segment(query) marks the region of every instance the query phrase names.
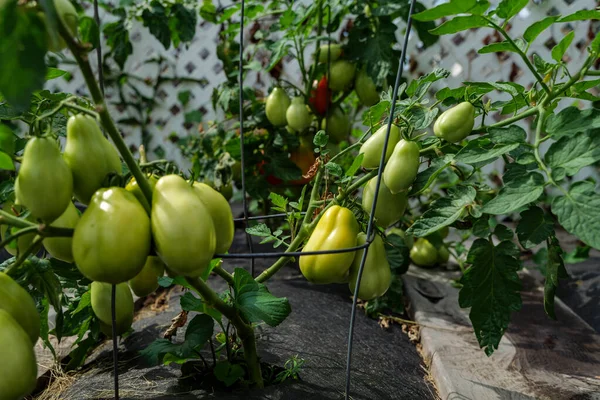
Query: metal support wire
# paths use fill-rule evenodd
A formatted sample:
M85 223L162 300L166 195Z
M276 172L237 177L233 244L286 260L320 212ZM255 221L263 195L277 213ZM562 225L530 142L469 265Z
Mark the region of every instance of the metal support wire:
M245 228L249 228L248 207L246 196L245 163L244 140L244 134L243 91L243 72L244 28L245 6L245 1L241 0L240 34L239 37L240 42L239 65L239 109L240 131L240 141L241 161L242 169L241 173L242 187L242 199ZM245 230L246 239L250 254L254 253L252 238L250 234ZM255 257L249 257L251 260L251 276L255 278Z
M367 243L370 244L374 237L373 228L373 221L377 204L379 190L380 188L383 169L385 162L385 157L387 150L391 128L393 120L400 82L402 75L408 42L412 24L412 15L414 10L415 0L411 0L407 23L407 28L404 37L404 41L398 68L391 101L390 114L387 126L387 130L377 175L377 182L370 214L367 231ZM351 370L352 348L358 296L361 280L369 248L367 246L363 253L359 269L353 297L348 340L346 376L345 399L349 400L350 396Z
M103 66L102 57L102 51L101 40L99 40L98 45L96 49L97 57L97 66L98 70L99 84L102 95L104 95L104 84L103 73L102 64ZM98 29L100 29L99 9L98 4L98 0L94 0L93 4L94 14L94 19L97 25Z
M118 361L118 339L117 334L116 311L116 286L117 285L113 284L111 294L111 315L112 331L113 353L113 364L114 386L114 399L119 400L119 384Z

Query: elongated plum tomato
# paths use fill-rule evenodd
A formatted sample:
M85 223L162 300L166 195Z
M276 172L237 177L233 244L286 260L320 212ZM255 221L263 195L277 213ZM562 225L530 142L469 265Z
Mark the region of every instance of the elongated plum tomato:
M29 210L34 218L38 218L47 223L51 223L63 213L70 202L73 190L73 179L69 167L60 154L60 150L55 140L50 137L34 137L28 141L23 154L23 158L15 186L15 195L19 202Z
M158 279L163 276L165 271L164 264L160 258L155 256L149 256L141 272L129 281L129 285L134 293L139 297L144 297L154 292L159 286Z
M382 179L380 183L378 198L374 217L377 224L385 228L399 220L403 215L408 204L408 200L406 192L401 192L396 194L392 194L385 184ZM377 182L377 177L373 177L365 186L362 196L362 206L364 211L369 214L371 213Z
M354 80L355 75L356 71L356 65L348 61L344 60L339 60L332 63L330 67L329 76L329 88L335 91L344 91L350 88Z
M74 260L81 273L89 279L95 281L116 284L130 280L142 270L150 250L151 237L149 216L134 195L122 188L114 187L106 189L100 189L94 195L88 207L75 227L72 246Z
M384 169L383 175L383 179L386 185L393 194L395 194L408 189L414 181L418 172L419 164L420 152L418 144L413 141L407 141L403 139L397 143L389 160Z
M378 168L381 160L381 156L387 132L387 124L385 124L377 130L371 137L364 142L359 151L359 153L365 154L361 164L363 168L370 169ZM400 128L392 123L388 143L386 151L385 162L389 160L393 152L396 145L401 137Z
M215 253L224 253L228 251L233 241L234 235L234 225L231 207L225 197L217 191L204 183L196 182L193 185L194 191L197 195L208 211L212 219L214 225L216 237L216 242Z
M5 400L20 400L32 392L36 385L37 375L37 365L33 347L26 333L10 314L5 311L0 309L0 360L3 360L0 364L0 399Z
M286 118L288 126L298 133L302 132L310 126L312 119L308 108L304 102L304 98L300 96L292 99L291 105L287 108L286 113Z
M265 109L267 119L275 126L284 126L287 124L286 113L287 110L290 105L290 99L284 89L277 87L276 86L267 98Z
M361 103L366 106L369 107L379 102L380 96L376 86L372 79L368 76L365 67L358 72L355 82L355 90L358 97Z
M311 90L311 97L309 98L309 102L313 107L318 114L322 116L326 114L330 105L331 101L331 92L328 87L327 77L323 76L318 82L315 89Z
M442 138L451 143L456 143L461 141L467 137L473 130L475 117L475 108L470 102L463 102L447 110L440 115L434 124L434 133L437 137Z
M318 62L321 63L333 62L339 59L342 54L342 45L333 43L331 44L320 45L319 58Z
M371 300L384 295L390 287L392 277L390 265L387 259L385 247L382 238L378 235L376 235L368 250L364 266L358 293L358 298L365 301ZM364 250L357 251L350 269L350 274L349 285L350 291L354 294ZM367 240L367 234L360 232L357 238L357 246L365 244Z
M217 240L213 220L208 209L199 198L191 185L178 175L167 175L160 178L156 185L153 196L151 216L152 232L157 252L168 268L179 275L195 277L201 275L208 266L215 252Z
M347 115L343 112L341 108L337 107L336 109L330 111L329 115L323 119L321 129L325 130L329 137L329 142L336 144L344 140L347 140L351 129L351 123Z
M51 256L57 259L68 262L73 262L72 243L72 237L48 237L43 240L43 244L45 248ZM70 202L63 214L51 224L52 227L65 228L75 229L80 217L77 209L72 202Z
M111 338L112 335L112 312L111 308L112 290L112 285L99 282L92 282L90 290L92 310L101 323L101 331ZM116 334L120 335L126 332L132 325L134 313L134 306L133 297L127 283L121 283L116 285Z
M32 346L36 344L40 333L40 317L33 299L24 287L21 286L5 273L0 272L0 309L5 311L12 316L25 332L31 341Z

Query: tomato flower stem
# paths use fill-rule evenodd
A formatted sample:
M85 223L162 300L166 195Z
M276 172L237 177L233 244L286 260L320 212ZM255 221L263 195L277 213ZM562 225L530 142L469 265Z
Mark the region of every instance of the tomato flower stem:
M85 80L91 96L94 102L102 124L137 182L142 192L150 204L152 199L152 191L148 181L133 157L114 122L108 110L101 91L90 65L87 55L88 49L83 46L75 40L69 30L59 18L57 20L59 32L75 58Z

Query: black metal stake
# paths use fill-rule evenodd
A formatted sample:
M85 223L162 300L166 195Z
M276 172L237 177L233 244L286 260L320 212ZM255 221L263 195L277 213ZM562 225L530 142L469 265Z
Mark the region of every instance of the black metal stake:
M113 363L114 385L114 399L119 400L119 385L118 362L118 339L117 334L116 311L116 286L115 284L112 285L111 302L112 333L113 351Z
M97 55L97 63L99 83L100 89L103 96L104 94L104 85L102 64L102 48L100 39L96 49ZM93 4L94 12L94 19L97 25L98 29L100 29L100 24L98 4L98 0L94 0Z
M366 244L370 245L374 238L373 229L373 221L376 209L381 180L389 139L391 128L393 121L397 97L405 59L409 36L412 24L412 16L414 9L415 0L411 0L407 23L407 28L404 37L404 41L392 96L389 119L387 125L387 130L378 170L376 187L367 229L367 240ZM358 294L363 271L368 251L368 247L364 249L359 269L353 297L348 340L348 345L346 375L345 399L349 400L350 396L351 372L352 349Z

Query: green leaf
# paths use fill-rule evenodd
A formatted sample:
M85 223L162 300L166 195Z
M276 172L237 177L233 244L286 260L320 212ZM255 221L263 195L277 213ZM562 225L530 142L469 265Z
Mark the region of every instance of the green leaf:
M410 259L409 255L410 251L410 247L406 243L403 237L396 234L388 234L384 243L386 253L386 257L395 276L403 274L408 270L410 263Z
M325 166L325 170L330 174L333 176L337 177L341 177L344 173L342 168L339 164L332 162L328 162Z
M202 111L198 110L194 110L189 112L185 113L184 118L184 122L187 123L198 123L202 122L203 118L204 115Z
M44 58L47 51L48 34L44 22L38 15L34 8L18 7L16 2L8 2L0 14L0 71L4 71L0 76L0 94L18 111L24 111L29 108L33 91L42 89L45 81L46 67Z
M356 173L361 167L362 162L364 158L364 153L360 153L356 158L354 158L353 162L349 168L345 171L345 175L351 177L355 175Z
M506 19L510 19L521 11L528 4L529 0L502 0L498 6L496 10L496 14L501 18Z
M470 29L484 27L489 27L488 23L486 19L478 15L473 15L469 16L460 16L456 17L451 20L447 21L436 28L430 31L433 35L440 35L451 34Z
M543 175L535 171L519 176L505 184L496 197L483 206L482 212L496 215L509 213L538 199L543 192L545 181Z
M267 225L263 223L262 223L257 224L257 225L246 228L246 233L247 233L251 235L262 237L271 236L272 234L270 229Z
M565 136L569 136L587 130L595 128L600 128L600 110L592 108L580 110L576 107L572 106L564 109L557 114L550 114L546 123L546 132L555 139L559 139Z
M216 23L217 21L217 10L216 6L212 3L212 0L204 0L202 1L202 5L200 8L200 16L205 20L209 22Z
M501 241L506 240L510 240L512 239L514 235L512 230L506 226L502 224L498 224L494 230L494 235Z
M551 208L552 212L557 216L559 222L567 231L576 236L588 245L596 249L600 249L600 214L598 211L600 208L600 195L595 188L595 183L588 181L582 181L574 184L570 189L567 195L553 198Z
M100 31L95 19L89 16L79 16L79 26L80 40L84 43L90 43L92 46L92 48L96 48L100 42Z
M270 71L272 69L280 62L282 58L289 54L289 52L292 47L292 45L289 39L285 37L273 43L269 48L271 52L271 61L267 67L266 66L266 71Z
M46 81L55 79L66 75L67 77L71 75L66 71L55 68L49 68L47 69L46 78L45 76Z
M594 10L579 10L579 11L561 18L557 21L561 23L577 21L594 20L600 20L600 11Z
M214 328L214 321L211 316L204 314L199 314L192 319L186 329L185 336L185 345L194 348L205 344L212 337Z
M563 258L565 263L570 264L576 264L585 261L589 258L589 254L591 247L587 246L578 246L570 252L564 254Z
M149 345L147 347L140 351L140 355L145 359L152 365L157 365L162 362L163 359L166 354L179 352L181 348L181 344L176 344L167 339L157 339Z
M549 317L556 320L556 317L554 309L554 303L555 293L559 283L559 279L565 279L569 277L564 265L562 256L563 252L556 237L553 236L549 241L548 246L548 251L546 269L546 279L544 287L544 310Z
M553 59L558 62L561 62L564 55L574 38L575 32L571 31L565 36L564 36L556 46L554 46L551 52Z
M503 241L496 246L487 240L478 238L472 245L467 256L467 262L471 264L460 280L462 287L459 293L459 305L463 308L471 307L469 315L480 347L485 349L485 353L489 356L497 349L501 339L508 326L512 312L520 310L522 303L520 294L521 284L517 272L520 266L518 249L511 241Z
M128 58L133 52L133 47L129 38L129 32L125 26L125 19L119 19L121 20L105 25L103 31L107 44L112 49L112 57L122 70Z
M476 139L469 141L468 144L459 151L455 158L456 161L468 164L476 164L486 162L491 162L497 158L515 149L525 142L527 136L525 131L520 127L516 125L500 128L490 128L489 133Z
M600 160L600 135L594 131L587 131L571 136L564 136L559 140L551 145L545 156L545 162L553 169L561 168L567 176L574 176L581 168L592 164Z
M421 193L429 187L435 180L451 163L453 159L453 155L444 155L444 157L437 158L432 161L430 166L426 169L418 173L416 178L411 188L409 195L413 196Z
M234 281L235 301L241 313L251 322L256 322L263 321L270 326L276 326L285 320L291 311L287 298L278 298L272 295L268 290L265 285L257 283L247 271L241 268L236 268L234 274Z
M165 49L169 49L171 42L171 33L169 25L169 20L166 14L166 9L160 2L155 0L150 3L150 7L145 9L142 13L142 18L144 26L149 28L150 33L155 36Z
M244 377L245 373L244 369L238 364L233 364L228 361L220 361L213 370L215 377L220 381L224 383L227 388L232 385L240 379Z
M503 42L492 43L485 46L479 49L478 52L479 54L483 54L508 51L509 52L518 52L518 49L515 48L511 42L505 41L501 41ZM521 50L525 47L522 46L523 42L518 40L514 41Z
M196 32L197 18L194 8L187 9L183 4L174 4L171 9L170 20L169 24L173 41L175 47L178 47L180 42L188 43L192 41Z
M554 22L558 20L559 16L550 16L534 23L527 28L524 33L523 37L528 43L532 43L544 30L551 26Z
M472 186L459 186L448 190L448 195L434 201L427 210L406 232L418 237L423 237L437 231L442 228L451 224L459 218L467 206L473 203L477 191Z
M324 130L319 130L315 135L313 139L313 144L317 147L324 147L327 145L329 137Z
M269 198L273 205L281 210L285 212L288 204L288 200L285 197L278 194L274 192L270 192L272 193L269 193Z
M554 234L554 224L552 219L539 207L534 206L520 213L521 219L517 227L516 232L520 243L524 248L529 249L534 247L541 243Z
M415 80L412 80L406 90L407 96L411 97L420 90L418 88L423 88L428 89L431 84L439 80L447 78L450 74L450 71L442 68L436 68L431 72L422 76Z
M452 0L447 2L413 15L413 19L417 21L431 21L445 17L465 13L471 13L475 14L484 12L489 6L489 1L473 0Z
M14 171L15 167L11 156L4 152L0 151L0 170L9 170Z

